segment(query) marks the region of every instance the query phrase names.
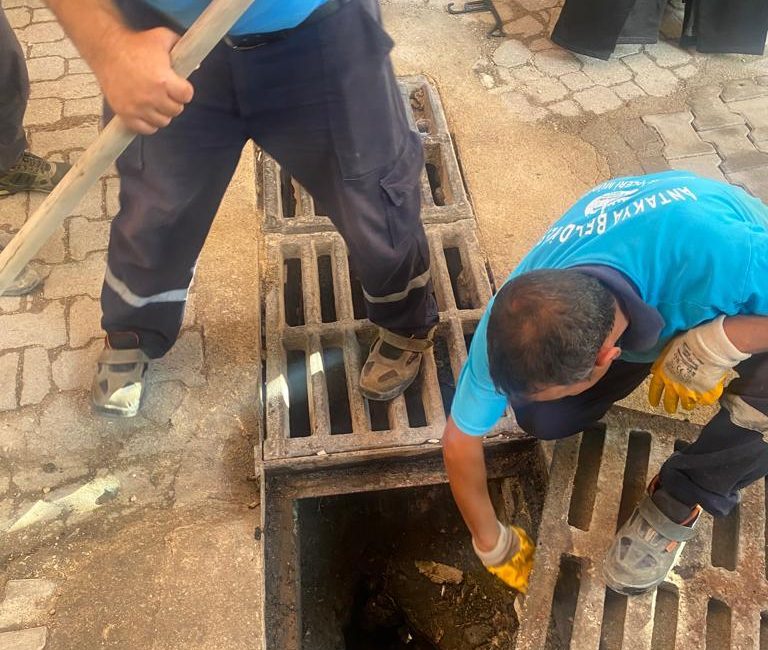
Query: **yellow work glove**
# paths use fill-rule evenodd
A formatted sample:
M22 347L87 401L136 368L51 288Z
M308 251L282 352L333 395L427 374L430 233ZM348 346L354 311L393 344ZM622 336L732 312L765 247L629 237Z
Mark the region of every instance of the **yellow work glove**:
M722 394L726 372L751 356L738 350L726 336L723 326L724 315L692 329L671 341L651 368L651 380L648 396L650 404L657 407L662 400L667 413L675 413L679 402L682 409L690 410L699 405L713 405Z
M500 532L499 539L495 548L487 552L480 551L473 540L474 549L479 558L489 572L501 579L504 583L524 594L527 592L529 576L533 566L534 544L523 529L515 526L505 526L498 522Z

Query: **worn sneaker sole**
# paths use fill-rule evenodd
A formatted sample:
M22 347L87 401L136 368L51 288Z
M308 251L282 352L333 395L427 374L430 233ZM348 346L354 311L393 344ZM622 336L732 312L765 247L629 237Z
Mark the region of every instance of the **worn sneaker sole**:
M373 393L367 390L361 385L358 386L361 394L366 398L373 401L389 401L397 397L402 394L411 386L418 376L419 372L403 384L385 393Z

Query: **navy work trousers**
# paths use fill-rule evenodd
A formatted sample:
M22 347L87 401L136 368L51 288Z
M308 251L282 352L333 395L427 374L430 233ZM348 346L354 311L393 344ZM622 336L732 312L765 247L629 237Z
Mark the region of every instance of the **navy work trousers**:
M22 124L29 94L29 80L24 56L19 43L1 7L0 8L0 173L6 171L18 161L27 146L25 135Z
M429 250L420 217L420 177L424 164L420 137L410 130L389 58L392 41L381 26L376 0L351 0L330 16L294 30L286 39L240 52L220 43L190 79L195 89L194 99L168 127L151 136L137 138L117 161L121 181L119 213L112 224L108 255L108 267L102 294L103 326L106 331L136 331L142 348L151 357L160 357L176 342L198 255L246 141L251 139L270 154L323 205L347 244L353 266L363 286L370 321L398 332L422 333L438 321L429 273ZM129 23L140 29L158 26L158 16L137 1L118 2Z
M726 515L739 501L739 490L768 474L768 444L760 432L735 424L728 410L723 408L705 425L695 442L669 457L660 470L660 483L671 496L690 506L698 504L713 515ZM546 440L566 437L582 431L603 417L612 404L630 394L648 375L650 364L619 362L613 363L607 374L595 385L582 394L548 402L531 403L514 409L519 425L530 434ZM760 354L742 362L736 369L740 376L727 385L725 393L731 400L740 400L760 415L768 415L768 354Z

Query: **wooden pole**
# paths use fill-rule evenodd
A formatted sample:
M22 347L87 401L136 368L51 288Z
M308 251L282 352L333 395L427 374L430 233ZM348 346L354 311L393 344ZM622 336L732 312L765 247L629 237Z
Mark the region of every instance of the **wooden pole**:
M91 146L83 154L0 254L0 296L52 235L66 217L70 215L88 190L127 147L137 134L128 129L119 117L114 117ZM232 27L248 7L252 4L253 0L213 0L210 4L174 47L171 53L172 65L177 74L186 78L196 69L207 55Z

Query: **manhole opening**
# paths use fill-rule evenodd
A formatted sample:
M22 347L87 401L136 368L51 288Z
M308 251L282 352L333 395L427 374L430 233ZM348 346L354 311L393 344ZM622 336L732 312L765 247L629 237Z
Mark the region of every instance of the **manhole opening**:
M301 499L297 504L301 581L302 647L307 650L464 650L468 648L513 648L518 625L514 607L515 593L485 571L477 560L447 484L348 495ZM421 573L416 563L425 570L423 563L438 563L462 572L461 583L439 582L459 574L439 567L436 582Z
M289 420L289 437L294 438L307 437L311 435L311 423L309 410L308 379L306 361L306 355L304 350L286 350L287 381L289 404L288 410Z
M284 218L295 218L297 211L297 195L299 195L299 191L292 178L285 169L280 168L280 186L281 194L282 214Z
M623 646L623 637L627 606L627 597L616 593L609 589L606 589L601 630L601 634L599 650L622 650Z
M580 588L582 567L579 559L568 555L562 555L559 570L554 592L546 643L547 650L563 650L570 648L573 629L573 625Z
M356 320L359 320L367 318L367 312L362 285L353 268L351 260L348 257L348 264L353 310L353 315Z
M425 86L420 86L410 92L409 97L409 102L416 126L419 132L423 134L434 134L434 116L432 110L431 104L428 100L428 92Z
M347 375L343 350L338 347L324 347L322 355L323 367L328 395L331 434L345 434L353 432L353 427L348 392Z
M605 428L592 428L584 431L582 435L568 517L569 524L585 531L589 530L594 505L597 491L597 483L605 439Z
M732 571L736 570L738 560L740 529L740 508L737 504L727 517L717 517L713 518L711 557L711 564Z
M376 401L365 399L368 407L369 424L372 431L385 431L391 428L389 417L389 407L387 402Z
M462 258L461 250L456 246L446 246L443 250L447 266L456 307L459 309L471 309L480 307L477 292L473 286L470 275L467 271Z
M678 619L679 596L675 586L664 582L657 590L651 646L654 650L675 650Z
M333 279L332 261L330 255L319 255L317 259L318 270L319 290L322 322L335 322L337 318L334 284Z
M706 623L706 650L730 650L731 646L731 610L726 604L717 599L711 598L708 603Z
M760 627L760 644L759 646L760 650L768 650L768 612L764 612L761 614Z
M617 531L626 521L632 513L634 508L641 499L646 489L645 480L648 469L651 441L650 433L642 431L630 431L627 456L625 467L620 507L617 522Z
M285 319L287 326L299 326L304 324L304 308L302 274L302 267L300 258L286 258L284 261L284 299Z
M425 167L433 201L436 206L443 206L453 204L454 200L451 184L443 157L442 146L437 143L425 143L424 149L425 157Z

